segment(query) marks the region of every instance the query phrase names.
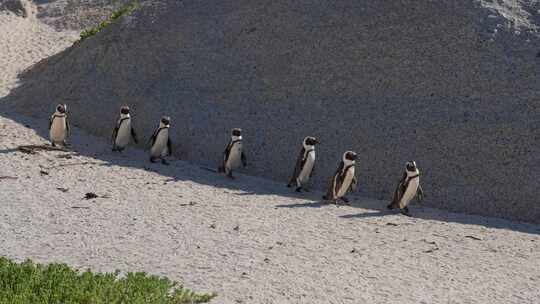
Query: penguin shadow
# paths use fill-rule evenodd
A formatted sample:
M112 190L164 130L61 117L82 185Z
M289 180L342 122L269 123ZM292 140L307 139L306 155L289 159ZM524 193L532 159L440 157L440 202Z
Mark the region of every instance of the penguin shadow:
M365 219L370 218L381 217L399 214L399 212L388 210L377 210L374 212L366 212L354 214L349 214L340 216L340 218L349 219Z
M502 229L516 231L531 234L540 234L540 225L530 223L520 222L499 218L468 214L458 213L454 213L449 211L422 206L420 202L409 205L410 213L409 218L430 221L434 221L450 223L456 223L466 225L482 226L488 228ZM387 210L386 203L381 205L382 201L376 202L375 201L364 204L360 204L356 201L350 206L365 209L363 212L343 215L338 217L345 219L356 219L360 220L364 219L389 216L406 216L400 214L399 210Z
M322 201L315 201L303 203L285 204L276 205L275 207L278 208L292 208L290 209L299 208L321 208L329 205L329 203L321 200Z
M8 149L0 149L0 154L8 154L20 151L18 148L12 148Z

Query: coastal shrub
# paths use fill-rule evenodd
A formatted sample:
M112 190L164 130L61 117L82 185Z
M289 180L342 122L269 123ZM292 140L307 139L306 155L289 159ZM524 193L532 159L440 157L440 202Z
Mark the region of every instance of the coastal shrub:
M129 14L139 7L138 2L133 2L123 6L116 10L105 20L101 22L98 26L83 30L80 34L80 41L81 41L96 34L111 23L122 16Z
M74 304L85 303L89 304L124 303L181 304L205 303L211 300L216 294L199 294L184 288L164 277L150 276L142 272L130 273L120 277L120 272L110 273L93 273L89 270L82 272L72 269L65 264L59 264L55 263L47 265L36 264L29 260L22 263L16 263L0 256L0 304L25 304L29 303L38 304Z

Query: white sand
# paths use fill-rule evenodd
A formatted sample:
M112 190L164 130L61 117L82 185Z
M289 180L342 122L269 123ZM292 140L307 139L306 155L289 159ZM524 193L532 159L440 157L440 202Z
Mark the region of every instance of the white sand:
M17 84L17 75L25 69L42 59L57 53L69 46L78 39L78 33L65 31L59 32L39 21L35 16L36 12L36 8L26 1L26 7L28 11L28 18L19 17L7 11L0 11L0 99L8 94L10 89L14 88Z
M412 208L418 218L409 218L372 209L383 209L385 202L356 198L354 206L339 207L316 203L321 192L303 196L292 195L283 184L257 178L242 176L233 181L180 161L174 161L170 167L148 164L146 152L131 149L123 154L112 154L107 143L75 129L73 143L85 156L75 155L70 159L61 158L63 152L41 152L34 156L12 150L18 145L44 143L35 131L4 117L0 117L0 174L19 178L0 180L0 241L0 254L18 260L29 258L42 262L60 261L82 268L88 267L100 271L143 271L171 277L198 291L214 291L219 293L216 303L538 303L540 296L540 226L514 223L502 220L454 214L417 206ZM19 121L45 134L46 122L10 115ZM95 192L101 198L84 200L86 192ZM52 168L66 163L78 165ZM39 170L46 170L50 175L42 175ZM56 188L70 189L64 193ZM509 227L504 230L490 227Z
M44 143L44 139L35 133L45 135L47 123L4 112L0 117L0 176L9 176L17 179L0 179L0 255L19 260L31 258L41 262L64 262L77 267L103 271L142 271L168 276L198 291L218 292L219 296L213 303L529 303L540 303L540 227L495 219L455 214L416 206L411 208L416 217L410 218L382 211L386 202L355 197L353 206L338 207L316 203L321 194L294 195L281 183L243 176L233 181L180 161L174 161L170 167L148 164L146 152L131 149L123 154L113 154L105 141L74 130L73 145L81 154L68 159L62 152L41 152L35 155L22 154L15 149L18 145ZM70 33L55 33L37 21L0 13L0 96L7 94L16 83L17 73L43 57L55 53L71 43ZM100 198L83 200L86 192L95 192Z

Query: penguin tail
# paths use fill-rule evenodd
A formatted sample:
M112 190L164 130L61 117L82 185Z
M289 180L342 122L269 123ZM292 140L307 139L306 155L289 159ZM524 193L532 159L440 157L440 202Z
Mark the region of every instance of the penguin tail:
M224 167L223 166L219 166L217 172L220 173L224 173L225 171Z

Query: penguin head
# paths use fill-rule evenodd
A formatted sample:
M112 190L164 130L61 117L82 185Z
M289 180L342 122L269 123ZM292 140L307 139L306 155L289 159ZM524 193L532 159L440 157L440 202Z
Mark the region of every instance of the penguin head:
M357 155L355 152L351 151L346 151L343 155L343 161L346 165L353 164L354 164L356 159L357 159Z
M238 128L233 128L231 131L231 136L232 140L241 140L242 138L242 129Z
M416 162L414 161L408 161L406 164L406 171L409 172L416 172L417 170Z
M129 115L130 113L130 108L127 106L122 106L120 110L120 113L123 115Z
M160 122L160 127L169 127L170 125L170 117L166 116L162 116Z
M307 147L316 146L314 145L319 144L319 142L315 137L309 136L304 138L303 144L305 148Z
M56 108L56 111L62 114L65 114L67 110L67 106L64 104L58 104Z

